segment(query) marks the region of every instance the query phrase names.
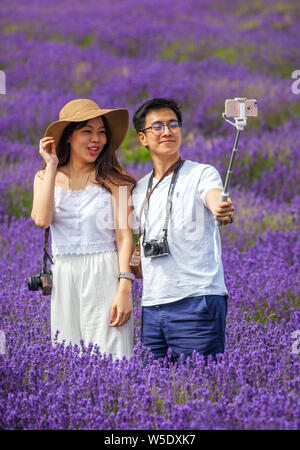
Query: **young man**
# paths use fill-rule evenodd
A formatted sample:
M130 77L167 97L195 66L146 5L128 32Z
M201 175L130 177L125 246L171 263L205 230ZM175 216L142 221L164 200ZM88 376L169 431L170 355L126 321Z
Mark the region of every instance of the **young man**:
M228 293L224 282L219 231L215 219L221 221L224 225L232 222L234 208L231 201L219 203L223 186L219 173L212 166L190 161L180 161L181 131L182 116L177 104L172 100L157 98L144 103L134 114L133 122L141 144L149 149L153 163L153 171L140 180L133 192L133 203L135 214L140 224L140 237L143 278L142 317L142 343L150 349L156 358L167 356L168 347L172 349L172 357L175 361L182 352L187 358L195 350L206 356L224 352L225 338L225 326ZM171 171L156 185L160 179L171 166ZM149 198L145 201L147 191Z

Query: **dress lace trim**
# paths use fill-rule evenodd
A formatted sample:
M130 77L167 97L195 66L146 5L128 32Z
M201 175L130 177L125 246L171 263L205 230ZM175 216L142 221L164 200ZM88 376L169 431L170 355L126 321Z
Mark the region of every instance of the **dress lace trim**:
M110 241L106 242L100 242L81 244L79 247L78 244L64 244L58 243L56 244L52 243L52 251L53 255L60 254L82 254L101 253L115 251L117 251L116 246L114 241Z
M102 190L109 195L110 195L102 186L98 186L88 185L85 189L75 190L65 189L60 186L55 186L55 191L61 192L65 194L71 196L80 193L84 193L95 192L95 190Z

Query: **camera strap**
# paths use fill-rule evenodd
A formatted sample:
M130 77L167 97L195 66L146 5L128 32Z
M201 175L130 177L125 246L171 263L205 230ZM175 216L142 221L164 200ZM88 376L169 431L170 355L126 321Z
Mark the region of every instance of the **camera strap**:
M164 226L163 225L164 238L167 239L168 227L172 206L172 197L179 172L184 163L183 159L179 158L163 175L152 189L154 174L154 168L151 175L149 179L147 190L147 194L142 206L140 214L140 225L141 223L141 218L143 210L146 212L144 214L145 218L143 234L143 242L145 242L146 230L146 226L148 218L149 206L149 201L150 197L154 190L165 177L169 175L170 172L174 171L169 187L167 199L166 210L166 216Z
M45 230L45 238L44 249L43 266L43 271L45 271L47 267L47 259L49 259L50 263L53 264L53 261L50 256L48 252L48 241L49 237L50 227L47 227Z

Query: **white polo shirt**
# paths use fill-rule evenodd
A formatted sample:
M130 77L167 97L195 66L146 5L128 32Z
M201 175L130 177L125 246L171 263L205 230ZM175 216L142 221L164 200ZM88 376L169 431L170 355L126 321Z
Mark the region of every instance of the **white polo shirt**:
M143 283L142 306L148 306L158 305L176 301L184 298L205 295L228 295L224 280L223 268L221 258L221 244L219 232L212 213L206 206L205 197L208 191L215 188L223 189L221 177L214 167L187 160L180 169L172 198L172 208L168 230L168 241L170 253L166 256L156 257L144 257L144 252L142 246L142 238L140 238L143 276ZM166 203L172 174L165 178L153 192L149 202L148 226L146 230L146 240L161 238L166 215ZM133 231L138 232L138 219L141 207L146 195L148 182L152 172L141 179L133 191L134 220ZM153 178L153 187L157 183L158 179ZM143 213L142 218L142 229L145 221Z

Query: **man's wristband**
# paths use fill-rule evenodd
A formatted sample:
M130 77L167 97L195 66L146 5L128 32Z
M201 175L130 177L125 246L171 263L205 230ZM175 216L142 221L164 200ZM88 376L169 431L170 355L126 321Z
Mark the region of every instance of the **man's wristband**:
M125 278L129 279L133 282L135 281L135 277L134 274L127 272L120 272L119 274L119 278L118 276L119 280L121 278Z

